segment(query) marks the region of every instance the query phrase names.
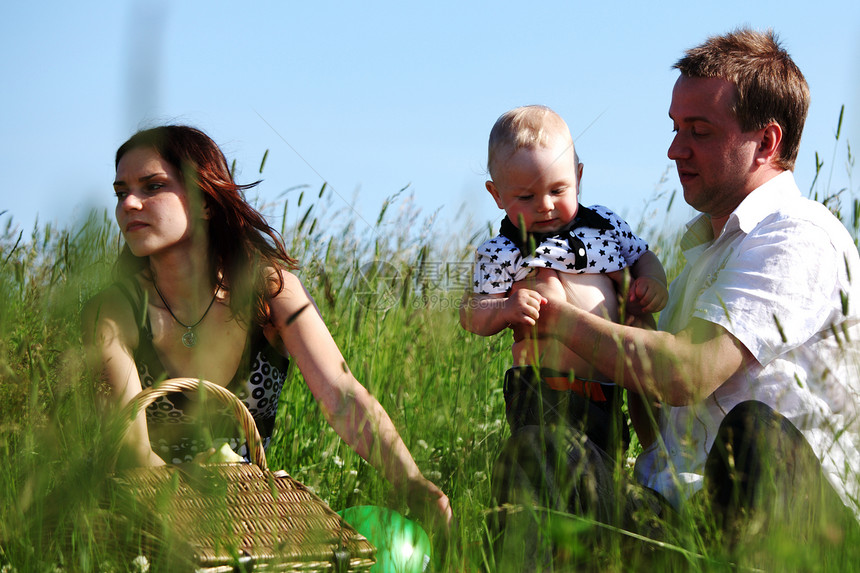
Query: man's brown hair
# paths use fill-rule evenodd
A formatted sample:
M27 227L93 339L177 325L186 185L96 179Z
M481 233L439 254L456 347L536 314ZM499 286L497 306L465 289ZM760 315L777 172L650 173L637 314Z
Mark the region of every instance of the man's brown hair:
M806 80L772 30L761 32L748 29L739 29L725 35L710 37L701 45L686 51L686 55L673 65L686 77L699 78L721 78L735 85L736 97L732 110L744 131L758 130L773 122L777 123L783 131L783 138L776 164L787 170L793 170L809 105L810 96Z

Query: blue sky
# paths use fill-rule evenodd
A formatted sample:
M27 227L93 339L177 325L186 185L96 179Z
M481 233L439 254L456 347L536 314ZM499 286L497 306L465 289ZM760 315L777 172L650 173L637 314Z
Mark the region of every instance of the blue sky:
M517 105L539 103L553 107L569 122L585 167L583 204L607 204L635 222L670 163L665 154L672 135L667 110L676 73L669 68L688 46L741 25L775 29L807 77L813 98L796 173L802 190L812 182L815 151L830 165L840 105L846 104L843 139L860 134L860 7L856 0L761 2L538 2L530 9L521 2L436 2L422 6L400 2L295 2L152 1L82 1L73 3L6 2L0 22L4 87L1 93L0 166L8 176L0 195L0 211L26 229L36 218L67 223L93 206L112 209L113 153L136 128L170 121L192 124L209 133L238 165L240 183L263 178L258 194L263 201L276 201L286 189L305 184L316 190L327 180L335 201L354 206L359 216L373 222L383 200L409 183L417 204L426 214L438 210L444 222L465 214L477 223L499 220L501 214L484 188L487 133L499 114ZM844 147L837 157L833 186L846 186ZM678 188L673 169L662 189ZM262 177L257 170L266 149L270 152Z

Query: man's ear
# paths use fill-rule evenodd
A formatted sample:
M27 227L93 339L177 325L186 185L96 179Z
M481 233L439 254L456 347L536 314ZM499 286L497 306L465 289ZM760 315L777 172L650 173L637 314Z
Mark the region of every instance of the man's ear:
M777 159L781 150L783 135L782 127L777 122L772 122L761 130L761 134L755 156L755 162L760 165L764 165Z
M490 180L485 182L486 188L494 199L497 205L500 209L504 209L504 207L497 189L496 188L494 183Z

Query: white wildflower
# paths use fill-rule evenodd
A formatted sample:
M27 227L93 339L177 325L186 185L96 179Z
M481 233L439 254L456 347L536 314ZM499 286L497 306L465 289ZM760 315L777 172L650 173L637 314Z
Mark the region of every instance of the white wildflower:
M142 555L138 555L132 562L132 566L131 569L136 573L148 573L150 568L150 564L146 556Z

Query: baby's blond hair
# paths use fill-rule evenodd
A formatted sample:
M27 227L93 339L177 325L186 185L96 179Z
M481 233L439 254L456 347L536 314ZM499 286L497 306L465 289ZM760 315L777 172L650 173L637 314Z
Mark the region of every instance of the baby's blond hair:
M549 107L540 105L531 105L515 108L501 115L494 124L489 137L487 168L491 177L502 150L506 150L511 154L519 149L540 146L547 146L552 137L560 134L570 140L576 163L579 163L573 145L569 129L565 121Z

